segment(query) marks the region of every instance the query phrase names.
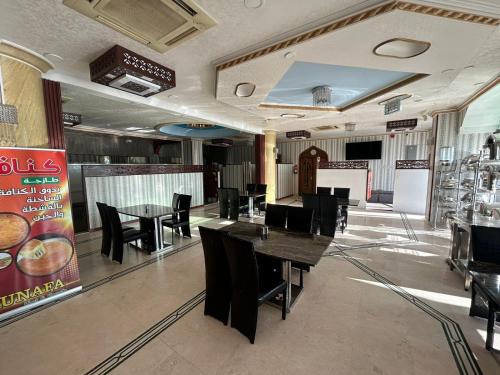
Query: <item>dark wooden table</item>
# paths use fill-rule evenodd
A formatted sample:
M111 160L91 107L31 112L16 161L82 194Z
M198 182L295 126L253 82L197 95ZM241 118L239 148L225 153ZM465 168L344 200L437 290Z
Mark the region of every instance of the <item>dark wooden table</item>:
M361 200L355 199L337 198L337 202L339 206L349 206L356 207L359 205L360 201Z
M500 275L476 272L470 272L472 276L472 295L470 313L471 317L476 315L483 316L480 312L481 308L479 295L487 300L488 309L487 316L488 321L487 324L487 333L486 344L485 346L487 350L493 350L493 345L495 328L496 316L500 311Z
M306 264L310 266L316 266L325 252L333 241L331 237L312 234L300 233L269 227L268 239L264 240L260 238L260 229L262 225L244 222L237 222L219 229L222 231L229 233L233 236L254 242L255 252L281 259L284 263L285 280L287 281L287 301L289 310L303 289L299 286L291 283L291 265L292 261Z
M163 229L161 221L164 217L173 215L182 211L168 206L146 204L131 206L117 208L117 212L130 216L153 220L154 224L155 238L155 251L160 251L167 250L172 247L172 244L164 242Z

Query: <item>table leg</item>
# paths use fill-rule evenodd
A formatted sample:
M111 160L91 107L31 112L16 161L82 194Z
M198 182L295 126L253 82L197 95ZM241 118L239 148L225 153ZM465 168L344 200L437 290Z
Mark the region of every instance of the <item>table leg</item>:
M495 328L496 313L495 312L494 304L492 301L488 300L488 315L487 332L486 345L486 349L490 351L493 349L494 334Z
M254 214L254 207L253 203L254 201L252 196L249 196L248 199L248 212L249 218L253 218Z
M290 312L290 308L292 303L292 299L291 297L292 295L291 290L292 292L291 272L291 261L284 261L284 268L285 278L287 285L287 291L286 302L287 312Z
M163 229L161 223L160 218L154 218L155 242L155 250L160 252L163 246Z

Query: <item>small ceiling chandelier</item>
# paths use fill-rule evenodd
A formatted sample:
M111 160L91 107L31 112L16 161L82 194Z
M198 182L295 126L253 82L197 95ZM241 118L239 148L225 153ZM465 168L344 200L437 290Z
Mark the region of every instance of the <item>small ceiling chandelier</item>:
M202 129L213 128L214 126L213 124L199 123L190 123L186 125L188 126L188 127L196 129Z
M331 104L331 94L332 90L330 86L319 86L315 87L312 89L313 101L313 105L316 106L330 106Z

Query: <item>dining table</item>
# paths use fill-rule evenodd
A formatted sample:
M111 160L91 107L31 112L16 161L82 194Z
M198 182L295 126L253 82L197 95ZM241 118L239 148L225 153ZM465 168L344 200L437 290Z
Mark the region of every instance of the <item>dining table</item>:
M164 241L162 222L162 219L166 217L170 217L178 213L184 211L177 208L173 208L169 206L158 205L154 204L142 204L117 208L117 211L122 214L147 220L152 220L154 224L154 235L155 251L165 251L173 248L173 245Z
M340 206L345 206L356 207L359 205L360 201L359 199L338 198L337 198L337 204Z
M266 240L261 238L261 228L265 225L246 222L236 222L218 229L221 231L229 234L232 236L253 242L255 252L276 258L282 260L284 267L284 278L287 284L287 310L289 311L303 290L303 287L292 283L291 276L291 266L292 262L302 263L313 267L317 265L330 245L333 239L327 236L305 233L294 232L284 229L269 226Z

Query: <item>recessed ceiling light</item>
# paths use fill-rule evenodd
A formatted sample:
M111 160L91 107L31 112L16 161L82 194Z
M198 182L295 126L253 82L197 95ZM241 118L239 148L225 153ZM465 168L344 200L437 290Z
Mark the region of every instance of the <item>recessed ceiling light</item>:
M56 54L52 53L44 53L43 56L47 58L49 60L53 62L59 62L65 60L62 57Z
M133 131L140 130L143 128L139 127L127 127L126 130Z
M305 117L305 114L297 114L289 113L285 113L280 115L282 118L295 119L301 118Z
M421 102L424 100L421 98L418 98L414 99L414 102Z
M475 67L474 65L470 65L463 68L464 69L471 69Z
M453 69L449 68L451 69L446 69L440 72L443 74L448 73L456 70L454 69Z
M264 0L244 0L244 3L245 7L252 9L256 9L262 7L264 3Z
M414 57L419 55L427 51L430 47L431 43L423 41L414 40L402 38L395 38L383 42L376 46L373 50L373 54L380 56L398 58L402 59Z
M254 92L256 87L255 84L246 82L244 83L239 83L236 87L235 91L235 95L239 97L250 97L253 93Z
M286 52L284 55L284 58L287 59L291 59L295 57L295 52L291 51L288 51L290 52Z
M474 84L476 86L484 84L486 82L478 82Z

